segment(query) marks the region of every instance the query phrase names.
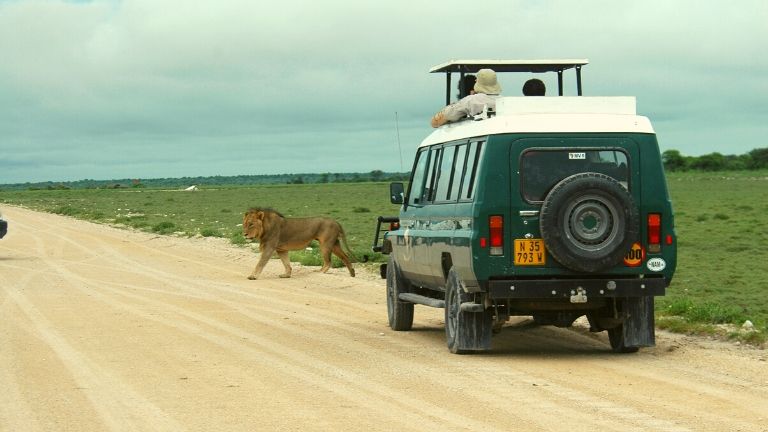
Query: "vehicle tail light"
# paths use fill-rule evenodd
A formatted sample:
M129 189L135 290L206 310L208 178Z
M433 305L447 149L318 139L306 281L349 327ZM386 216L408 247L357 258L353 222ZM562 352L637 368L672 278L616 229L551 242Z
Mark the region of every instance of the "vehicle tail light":
M649 213L647 220L648 244L647 249L649 253L657 253L661 251L661 215L657 213Z
M399 229L400 227L400 226L399 222L394 222L390 223L390 231L395 231Z
M490 246L490 255L503 255L503 217L499 215L489 217Z

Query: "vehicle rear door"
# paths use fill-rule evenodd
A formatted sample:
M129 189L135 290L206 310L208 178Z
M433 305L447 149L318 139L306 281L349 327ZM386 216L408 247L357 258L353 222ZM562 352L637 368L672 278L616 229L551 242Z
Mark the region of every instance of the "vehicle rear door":
M637 143L631 139L623 137L601 135L592 137L573 137L525 138L514 141L510 161L512 168L512 192L513 196L511 209L513 222L511 229L514 273L523 275L541 273L542 268L556 268L560 267L545 250L540 229L539 220L541 206L551 189L563 179L574 174L589 172L601 173L612 177L628 190L639 207L640 204L640 184L638 170L631 167L639 161Z

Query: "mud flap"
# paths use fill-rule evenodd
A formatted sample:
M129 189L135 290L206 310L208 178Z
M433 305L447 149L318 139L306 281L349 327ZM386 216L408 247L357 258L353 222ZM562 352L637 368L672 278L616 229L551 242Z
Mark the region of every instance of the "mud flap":
M623 338L625 347L651 347L655 345L654 297L650 296L646 297L635 297L624 299L624 309L625 319L623 325Z
M458 338L457 342L459 351L483 351L491 349L491 340L493 320L492 314L487 311L481 312L463 312L461 322L458 331Z

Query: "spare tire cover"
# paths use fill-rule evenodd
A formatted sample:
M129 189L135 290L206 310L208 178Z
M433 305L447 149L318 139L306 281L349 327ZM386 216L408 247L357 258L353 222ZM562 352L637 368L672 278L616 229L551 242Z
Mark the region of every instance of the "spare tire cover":
M544 200L540 216L540 226L542 237L549 252L559 263L568 268L580 272L596 272L612 266L620 262L633 243L639 238L639 213L631 195L618 181L607 175L591 172L586 172L573 175L563 179L552 188Z

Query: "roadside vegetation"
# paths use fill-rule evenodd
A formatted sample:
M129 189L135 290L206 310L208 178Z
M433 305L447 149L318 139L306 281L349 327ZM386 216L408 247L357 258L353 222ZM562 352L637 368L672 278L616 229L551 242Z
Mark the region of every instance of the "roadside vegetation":
M671 331L709 335L758 345L765 343L768 330L768 241L768 168L736 171L708 171L693 169L669 171L667 178L675 212L679 255L676 275L666 295L657 299L657 326ZM247 246L242 234L242 215L250 206L272 207L289 217L328 216L337 219L344 227L349 245L358 261L383 262L386 257L370 252L378 215L396 215L399 207L389 203L387 182L382 182L291 184L259 185L255 186L199 185L196 191L151 188L0 190L0 202L163 235L218 237L239 245ZM291 260L307 265L321 265L321 259L316 248L291 253ZM748 320L755 326L751 331L741 328ZM343 265L334 256L334 266Z

